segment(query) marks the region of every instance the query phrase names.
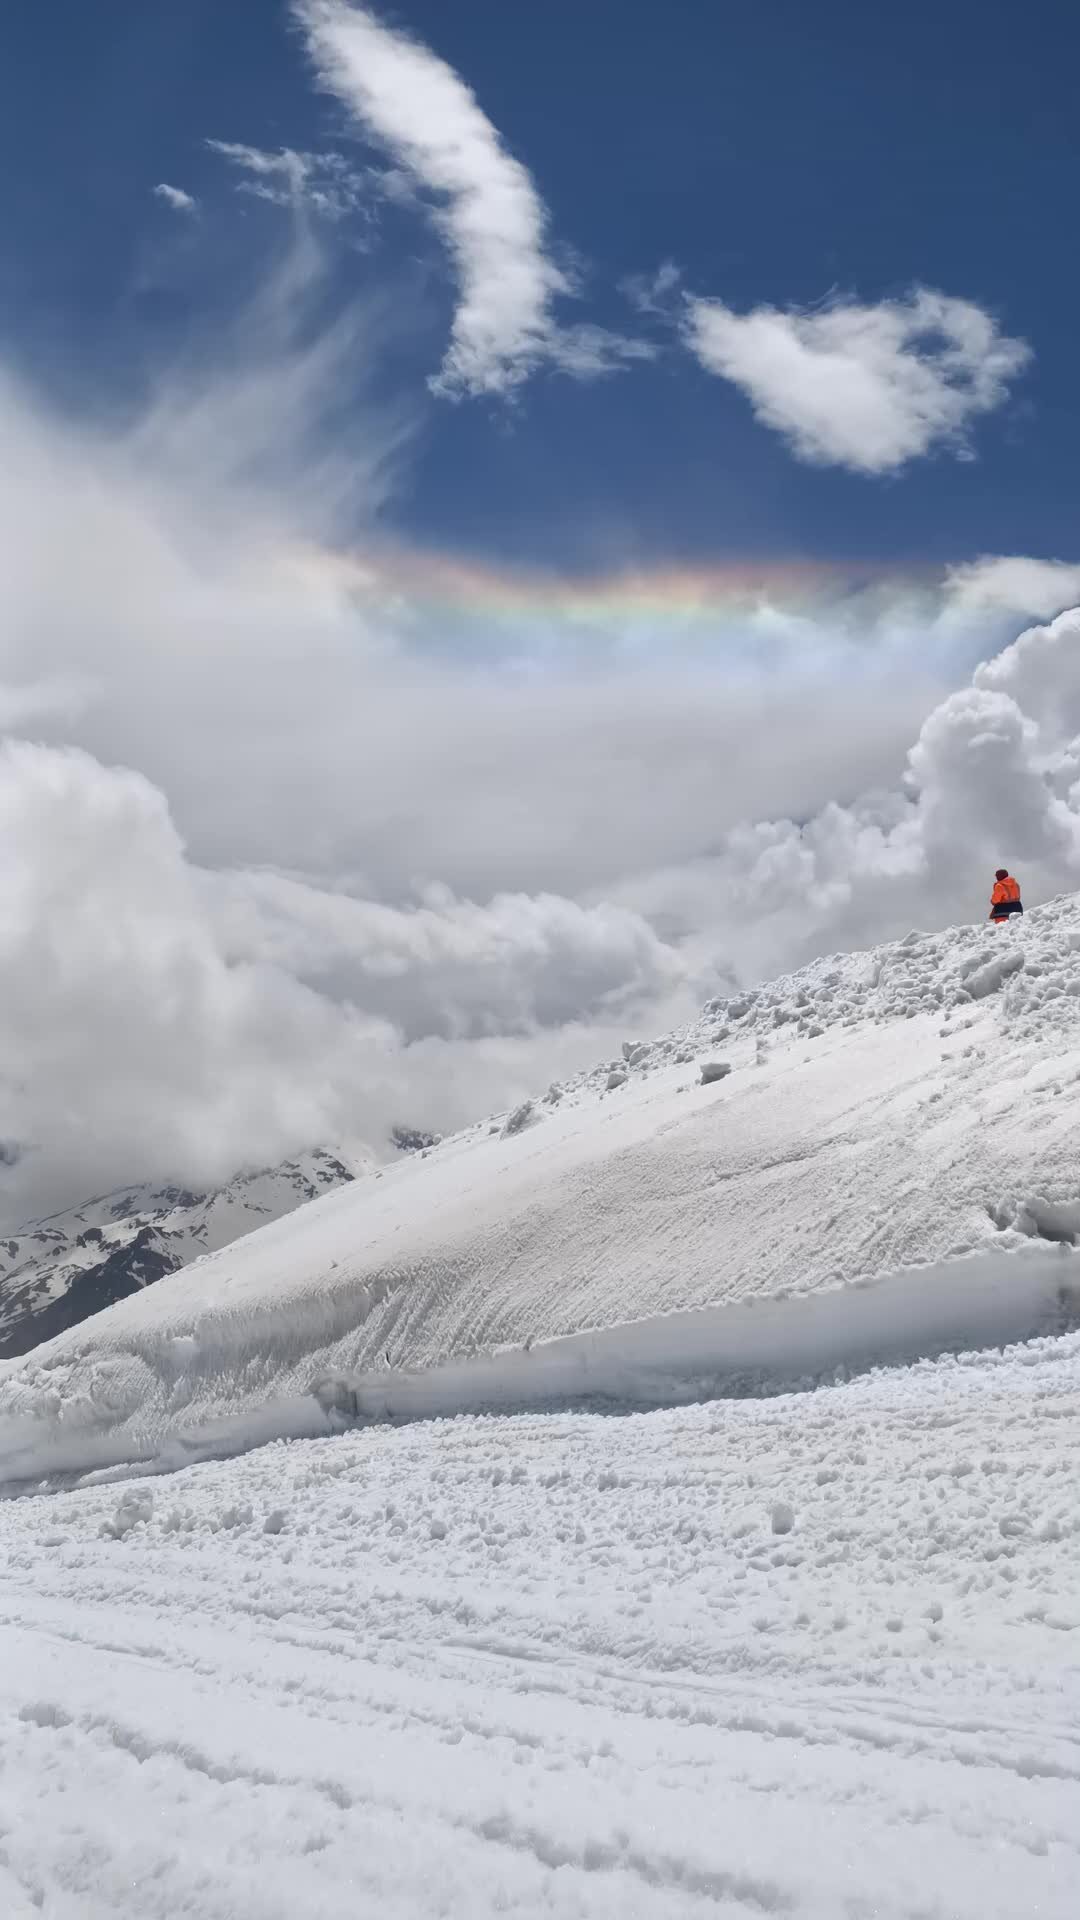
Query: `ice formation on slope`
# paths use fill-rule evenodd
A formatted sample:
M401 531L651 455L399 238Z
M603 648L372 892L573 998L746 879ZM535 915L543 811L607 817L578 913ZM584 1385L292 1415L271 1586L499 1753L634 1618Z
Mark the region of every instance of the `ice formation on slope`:
M1073 1309L1080 1199L1074 1152L1080 1093L1080 900L1070 895L1004 930L971 926L817 962L762 989L712 1003L697 1024L657 1041L627 1042L622 1057L537 1100L525 1116L500 1116L252 1235L39 1349L0 1384L0 1452L6 1473L144 1455L199 1437L212 1447L268 1435L320 1431L336 1414L433 1412L611 1392L644 1403L712 1389L746 1372L787 1379L828 1366L1019 1337L1059 1324ZM731 1074L702 1085L702 1063L727 1061Z

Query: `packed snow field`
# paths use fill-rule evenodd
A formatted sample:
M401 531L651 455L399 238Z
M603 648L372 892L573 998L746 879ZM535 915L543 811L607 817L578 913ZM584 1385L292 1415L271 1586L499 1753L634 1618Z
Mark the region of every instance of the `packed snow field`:
M344 1416L427 1414L607 1398L645 1407L748 1386L791 1384L829 1371L1059 1330L1075 1315L1080 1192L1075 1146L1080 1094L1080 903L1069 896L1006 928L970 927L821 961L760 991L713 1003L696 1026L657 1041L628 1042L622 1059L296 1212L48 1342L0 1379L0 1475L16 1479L121 1460L175 1461L272 1437L322 1433Z
M1080 1420L1080 1336L1070 1334L1001 1353L878 1373L806 1394L613 1417L572 1413L460 1419L276 1445L181 1472L11 1500L1 1506L0 1905L9 1920L383 1920L500 1916L668 1920L719 1915L817 1920L1072 1920L1080 1874L1080 1539L1076 1499Z

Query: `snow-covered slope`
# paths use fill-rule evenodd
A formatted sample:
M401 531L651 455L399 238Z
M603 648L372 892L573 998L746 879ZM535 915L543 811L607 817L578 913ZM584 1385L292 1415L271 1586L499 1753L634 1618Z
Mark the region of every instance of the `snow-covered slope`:
M182 1473L0 1503L0 1745L4 1756L0 1912L18 1920L566 1920L1073 1920L1080 1877L1080 1541L1076 1497L1080 1434L1080 1335L1004 1353L875 1374L839 1389L614 1418L578 1414L456 1420L272 1447Z
M0 1908L14 1920L69 1914L83 1920L346 1920L368 1910L390 1920L865 1920L1073 1920L1080 1874L1076 1811L1080 1766L1080 1335L1074 1317L1080 1224L1080 903L1067 899L1000 933L975 928L818 964L559 1091L293 1212L10 1364L0 1378L0 1449L10 1497L0 1502L0 1733L5 1791ZM602 1393L652 1408L616 1418L580 1403ZM355 1428L358 1413L461 1417ZM835 1380L847 1364L936 1355Z
M273 1169L240 1175L216 1192L196 1193L174 1186L141 1185L116 1191L31 1223L0 1243L0 1356L18 1355L209 1252L218 1251L246 1233L351 1180L370 1166L363 1156L315 1151Z
M782 1381L834 1367L1021 1337L1063 1325L1075 1308L1080 1196L1075 1147L1080 1110L1080 903L1070 896L1007 928L971 927L820 962L762 991L712 1005L693 1029L636 1047L572 1085L300 1210L50 1342L9 1372L0 1387L0 1452L8 1475L113 1458L152 1457L183 1441L215 1449L275 1433L319 1432L341 1414L435 1412L607 1394L648 1404L730 1387L749 1375ZM700 1066L716 1061L732 1070L704 1084Z

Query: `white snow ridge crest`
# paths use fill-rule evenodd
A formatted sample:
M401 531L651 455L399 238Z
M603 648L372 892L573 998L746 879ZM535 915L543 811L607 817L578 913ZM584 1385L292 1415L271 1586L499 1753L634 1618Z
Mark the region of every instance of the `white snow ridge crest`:
M627 1043L623 1055L533 1104L525 1121L500 1116L264 1228L51 1341L9 1372L0 1387L0 1465L6 1476L235 1450L269 1436L315 1433L338 1421L609 1400L642 1406L814 1381L835 1371L1054 1333L1070 1322L1076 1296L1075 1229L1080 1203L1073 1148L1080 1089L1080 908L1071 896L1004 930L970 927L819 962L769 987L712 1003L697 1025L654 1042Z

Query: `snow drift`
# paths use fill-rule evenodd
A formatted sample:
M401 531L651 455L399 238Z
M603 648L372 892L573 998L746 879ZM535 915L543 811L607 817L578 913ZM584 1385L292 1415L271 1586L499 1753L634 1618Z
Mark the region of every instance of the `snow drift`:
M9 1478L86 1464L233 1449L277 1433L314 1433L338 1418L400 1416L603 1396L645 1404L755 1385L1053 1330L1075 1310L1080 1210L1074 1144L1080 1099L1080 902L1069 896L1008 929L966 928L825 960L759 991L713 1002L694 1026L658 1041L633 1042L580 1080L287 1216L39 1348L0 1382L0 1469ZM701 1067L722 1060L730 1074L703 1075Z

